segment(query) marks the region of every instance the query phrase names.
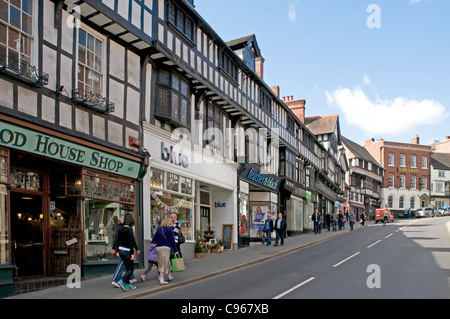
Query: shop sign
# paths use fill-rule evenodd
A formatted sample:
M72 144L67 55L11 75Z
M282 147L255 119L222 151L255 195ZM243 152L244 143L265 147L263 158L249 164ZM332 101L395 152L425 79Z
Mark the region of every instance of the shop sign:
M136 162L104 152L93 149L62 139L28 129L23 127L17 126L0 121L0 146L8 147L62 161L78 165L108 172L134 178L138 177L140 167L140 163Z
M279 192L281 181L282 180L273 175L269 175L261 174L261 172L257 169L253 167L252 167L248 170L246 169L243 174L240 175L253 182L271 190L272 191Z
M215 202L215 208L226 208L226 202L220 203L222 202Z
M167 162L186 168L188 168L189 164L189 160L187 156L183 154L183 149L182 147L179 151L175 150L174 151L174 146L171 145L168 147L165 146L164 142L161 142L161 159Z

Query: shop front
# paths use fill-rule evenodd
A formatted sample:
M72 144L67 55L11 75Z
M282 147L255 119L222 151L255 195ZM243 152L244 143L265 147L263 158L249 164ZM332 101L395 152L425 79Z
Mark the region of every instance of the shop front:
M304 230L304 215L306 211L306 190L303 189L300 184L291 181L286 179L281 194L287 194L283 196L285 201L284 203L287 226L287 235L290 236L302 234Z
M235 214L237 203L236 183L237 179L237 165L233 163L224 163L223 159L206 156L200 148L194 147L187 141L177 143L163 133L148 127L144 139L145 146L152 156L149 171L144 180L144 231L145 245L149 244L163 219L175 213L182 227L182 232L186 239L186 243L181 248L184 259L194 258L194 231L199 230L202 236L206 233L212 233L211 239L222 239L222 225L235 224L237 220ZM233 242L237 244L237 235L233 234Z
M280 212L279 199L280 190L283 180L277 176L268 174L262 174L260 170L257 166L250 164L242 164L240 169L239 180L239 218L239 246L248 246L256 242L261 242L265 234L263 230L264 222L268 216L275 221L277 217L277 213Z
M110 252L116 228L126 213L132 213L138 219L138 178L142 168L142 159L108 150L53 131L19 121L0 120L0 279L7 284L0 287L6 295L10 292L12 281L30 277L41 277L45 276L66 277L68 265L78 265L85 276L100 272L107 267L109 272L118 261Z

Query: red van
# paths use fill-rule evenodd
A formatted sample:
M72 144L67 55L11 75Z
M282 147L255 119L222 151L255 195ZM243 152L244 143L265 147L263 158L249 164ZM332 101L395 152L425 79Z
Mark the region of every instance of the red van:
M387 211L388 215L388 220L389 222L393 222L394 220L394 216L388 208L379 208L381 209L376 209L375 214L375 221L377 224L379 220L380 221L383 222L384 218L383 214L385 210Z

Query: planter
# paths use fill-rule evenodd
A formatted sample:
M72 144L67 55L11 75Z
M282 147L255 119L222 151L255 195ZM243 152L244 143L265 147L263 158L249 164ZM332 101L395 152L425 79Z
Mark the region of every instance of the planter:
M202 255L202 253L195 253L195 258L197 259L201 259Z

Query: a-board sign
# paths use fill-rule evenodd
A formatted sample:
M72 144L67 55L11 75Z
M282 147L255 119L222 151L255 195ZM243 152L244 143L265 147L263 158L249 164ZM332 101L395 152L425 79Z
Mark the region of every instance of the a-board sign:
M222 227L222 239L224 242L224 250L232 250L233 248L233 224L223 224Z

